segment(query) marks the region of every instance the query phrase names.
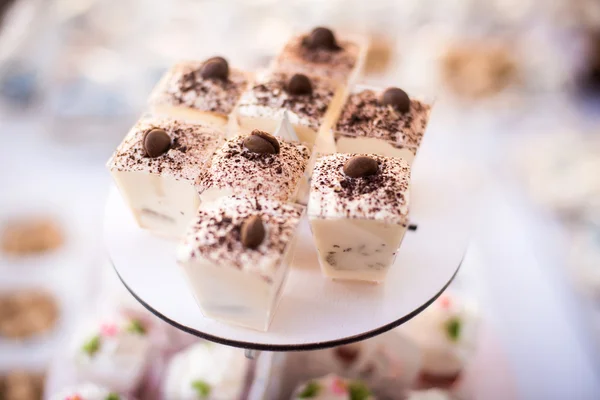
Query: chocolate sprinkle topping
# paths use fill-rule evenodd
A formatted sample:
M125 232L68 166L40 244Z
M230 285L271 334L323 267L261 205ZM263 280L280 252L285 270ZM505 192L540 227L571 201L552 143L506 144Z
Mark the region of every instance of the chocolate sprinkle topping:
M314 167L311 186L308 212L310 216L326 218L355 218L379 220L390 223L401 224L407 224L408 208L408 196L410 176L410 168L407 162L401 158L385 157L373 154L363 154L358 156L365 156L377 162L378 168L378 173L357 179L347 176L343 169L346 163L357 155L339 153L320 157Z
M178 250L177 258L181 263L202 257L223 268L232 267L260 276L271 283L279 268L288 267L281 262L294 236L304 210L304 207L262 197L231 196L212 202L202 204L191 226ZM260 214L260 221L264 228L264 237L256 247L250 250L243 243L242 235L249 218L256 217Z
M247 248L252 249L256 249L263 241L265 237L265 228L259 215L254 215L249 217L242 223L241 230L241 241L243 245Z
M317 131L322 123L328 108L334 96L335 88L329 81L312 76L310 78L311 90L310 94L298 95L293 94L288 91L291 74L274 72L263 76L258 76L254 86L243 94L240 100L238 108L239 114L243 116L279 118L283 110L287 110L292 123L307 126Z
M199 177L197 188L201 196L204 191L211 189L230 189L237 193L243 193L255 196L264 196L283 201L293 201L296 190L304 174L311 153L306 146L297 142L279 141L280 150L278 154L256 153L249 150L244 143L248 135L240 135L226 141L224 145L215 152L209 169Z
M289 73L301 73L307 75L314 75L328 78L340 82L346 82L358 62L360 53L360 48L357 43L346 40L342 40L338 41L338 51L332 51L329 49L320 47L316 48L310 48L305 45L307 36L296 36L289 41L282 52L277 58L275 68L279 71L283 71Z
M191 108L199 111L216 113L226 115L230 114L233 110L242 93L248 87L248 80L246 74L240 70L228 68L226 79L203 79L201 72L206 65L215 61L222 64L225 60L220 57L214 57L205 62L181 62L170 69L150 98L150 105L155 106L170 106Z
M421 142L429 120L431 105L427 104L415 99L411 99L409 112L400 113L393 107L382 105L376 92L368 89L349 95L334 129L336 136L369 137L387 141L396 148L406 148L415 154Z
M204 171L211 156L216 149L223 141L222 133L214 129L200 125L166 118L144 117L137 122L118 147L108 164L109 170L144 172L154 174L171 176L177 179L182 179L194 181ZM167 133L171 141L170 149L160 157L156 158L148 158L144 143L147 132L158 128Z

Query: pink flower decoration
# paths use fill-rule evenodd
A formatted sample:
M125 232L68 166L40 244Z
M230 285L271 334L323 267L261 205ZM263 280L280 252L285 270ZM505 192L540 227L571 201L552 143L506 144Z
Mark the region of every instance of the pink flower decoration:
M68 396L64 399L66 400L83 400L81 396L77 394L74 394L76 395Z
M335 378L332 382L331 387L332 392L335 394L344 394L347 392L346 389L346 385L344 381L343 380L339 378Z
M100 329L102 335L105 336L115 336L118 332L118 327L114 324L103 324Z
M439 303L442 308L447 309L450 307L451 303L451 301L449 297L447 296L443 296L439 298Z

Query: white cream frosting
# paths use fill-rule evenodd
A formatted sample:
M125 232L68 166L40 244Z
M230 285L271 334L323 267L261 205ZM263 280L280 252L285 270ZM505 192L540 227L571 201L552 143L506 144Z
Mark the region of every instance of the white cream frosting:
M238 400L244 391L250 361L245 356L243 350L231 347L205 342L194 345L176 355L171 361L168 367L164 384L164 395L167 400ZM207 397L200 397L198 389L194 387L194 382L206 388Z

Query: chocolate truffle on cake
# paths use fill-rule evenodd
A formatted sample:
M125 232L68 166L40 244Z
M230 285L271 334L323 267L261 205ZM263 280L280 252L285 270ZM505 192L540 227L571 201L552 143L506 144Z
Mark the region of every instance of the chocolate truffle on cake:
M219 127L225 126L228 122L228 118L234 109L242 92L247 88L250 80L250 74L234 68L230 68L226 59L222 57L213 57L203 61L189 61L176 64L168 71L154 90L150 98L150 104L152 111L156 114L196 121Z
M376 90L363 87L356 87L346 100L338 119L334 126L334 137L337 151L347 153L368 152L390 157L402 157L411 164L420 146L429 120L431 105L410 97L401 88L391 87L384 90Z

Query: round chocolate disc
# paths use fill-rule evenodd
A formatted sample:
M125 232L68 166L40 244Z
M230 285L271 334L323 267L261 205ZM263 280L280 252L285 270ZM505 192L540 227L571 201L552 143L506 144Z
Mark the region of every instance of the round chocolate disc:
M260 215L254 215L249 217L242 223L241 230L241 241L245 248L256 249L263 241L266 235L265 228L261 219Z
M410 99L406 92L398 88L392 87L385 90L382 96L381 102L385 105L390 105L400 112L405 113L409 111L410 107Z
M312 94L312 85L310 79L306 75L300 74L296 74L291 77L288 83L287 88L287 92L293 95L308 95Z
M313 29L309 36L306 38L305 42L306 46L312 49L318 49L337 50L340 48L337 43L333 31L327 28L323 27L318 27Z
M207 79L214 79L227 80L229 73L229 69L227 61L222 57L212 57L205 62L202 67L200 71L202 78Z
M344 173L348 176L354 178L360 178L370 176L376 174L378 171L378 164L376 160L372 158L365 156L354 156L348 160L345 164L343 168Z
M165 130L156 128L147 132L144 137L143 143L144 151L148 157L155 158L167 153L171 146L171 139Z

